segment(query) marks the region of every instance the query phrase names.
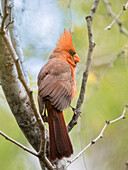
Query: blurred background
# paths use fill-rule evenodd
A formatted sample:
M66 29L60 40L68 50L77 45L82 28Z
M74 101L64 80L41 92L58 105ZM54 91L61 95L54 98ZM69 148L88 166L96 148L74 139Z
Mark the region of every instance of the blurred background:
M124 34L120 33L118 24L114 23L111 30L103 30L114 20L109 14L103 1L100 1L93 23L93 30L96 46L95 48L85 96L85 100L83 104L81 118L79 118L78 125L76 125L70 133L70 135L74 148L74 153L69 160L76 156L89 142L98 136L105 123L105 120L113 120L121 115L125 104L128 104L128 36ZM78 65L76 73L77 95L71 105L75 106L78 98L82 77L82 73L85 65L88 48L88 38L85 17L89 14L93 1L78 0L36 0L15 0L15 9L17 26L20 38L21 45L23 49L25 58L25 63L30 79L30 85L34 92L36 101L37 95L37 76L40 69L47 61L50 55L54 49L61 33L63 33L64 28L71 29L72 33L73 41L77 53L80 57L81 61ZM104 134L104 138L100 139L96 144L92 146L80 157L67 168L71 170L126 170L126 165L125 164L128 159L128 119L124 119L107 127ZM40 170L38 159L6 140L0 136L0 170ZM0 86L0 130L2 131L17 141L30 148L31 147L20 130L10 110ZM111 8L116 15L118 15L127 0L113 0L111 3ZM128 9L121 14L119 18L125 28L128 30ZM66 124L70 121L73 114L72 110L70 108L65 111ZM128 118L128 110L126 113Z

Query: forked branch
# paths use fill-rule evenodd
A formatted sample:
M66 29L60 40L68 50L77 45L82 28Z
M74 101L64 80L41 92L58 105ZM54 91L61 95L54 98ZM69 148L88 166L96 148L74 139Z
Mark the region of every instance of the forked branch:
M125 119L125 114L128 107L128 104L126 104L123 111L121 116L111 121L109 120L107 120L99 135L86 146L74 159L72 159L68 165L68 166L81 156L89 147L96 143L99 139L103 138L103 136L104 132L108 125L112 124L122 119Z
M128 30L126 30L123 26L123 25L118 18L119 18L119 17L122 13L122 12L127 10L128 4L128 2L123 6L121 10L117 16L115 14L112 10L110 4L108 0L103 0L104 3L107 9L109 15L114 18L114 19L110 25L105 28L105 30L110 30L112 26L115 22L118 24L121 34L122 33L127 36L128 36Z

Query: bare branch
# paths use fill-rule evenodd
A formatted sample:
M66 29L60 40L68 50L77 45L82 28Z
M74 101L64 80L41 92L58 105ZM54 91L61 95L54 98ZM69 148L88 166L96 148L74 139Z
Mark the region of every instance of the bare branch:
M38 154L27 148L23 145L13 139L9 137L1 131L0 130L0 135L1 135L7 140L13 143L21 148L26 151L37 157L38 157Z
M10 42L14 49L16 53L20 60L19 60L21 65L22 71L26 82L29 87L29 79L27 71L24 64L24 58L23 51L21 47L19 42L19 38L17 29L15 21L14 3L14 0L7 0L6 11L6 12L8 16L8 17L5 21L4 26L4 30L2 31L10 31L8 32L10 37L8 37L12 40ZM3 10L3 11L5 10L4 6L5 8L5 2L4 0L0 3L2 4L1 7Z
M110 25L105 28L104 30L110 30L112 26L117 20L122 13L123 11L122 9L120 12L115 18Z
M28 74L24 65L24 58L23 51L21 47L19 42L19 38L16 25L15 20L14 5L14 0L11 0L11 2L9 6L9 21L6 27L10 28L9 29L10 36L13 47L14 48L17 55L19 57L22 70L22 71L24 75L25 80L28 86L29 86L29 79Z
M4 14L1 25L1 33L5 32L4 31L5 22L7 17L8 17L7 6L7 0L5 0L4 3L5 8L4 9Z
M8 29L11 41L11 45L12 45L16 53L20 60L19 59L21 66L22 70L25 80L26 81L28 86L29 86L29 79L28 74L24 65L24 58L23 51L21 47L19 42L19 38L16 25L15 20L14 4L14 0L7 0L6 11L7 15L8 13L8 18L6 20L4 24L4 30L8 31L6 30ZM2 8L4 12L5 9L5 3L4 3L5 1L3 0L2 3Z
M68 165L68 166L77 159L80 157L78 156L80 156L91 146L96 143L99 139L103 138L103 134L108 125L109 125L118 121L122 119L125 119L125 113L128 107L128 104L126 104L123 111L121 116L111 121L107 120L99 135L86 146L73 160L71 160L69 164Z
M94 0L90 13L86 18L87 24L88 33L89 45L88 53L86 62L83 74L83 77L81 87L80 94L77 102L76 109L76 114L73 115L72 119L68 125L67 127L69 132L77 123L78 117L80 116L82 105L84 100L84 96L86 91L86 87L89 73L91 63L93 52L94 46L95 48L95 43L93 37L92 24L93 18L96 12L97 7L99 3L99 0Z
M37 152L39 151L41 139L41 134L40 130L39 125L35 117L34 112L31 106L30 100L25 89L22 84L17 78L17 74L15 65L11 55L3 40L1 33L0 35L0 79L1 85L6 98L12 112L20 128L29 142L34 148Z
M126 4L126 5L123 6L123 8L117 16L115 14L112 10L110 6L110 4L107 0L103 0L104 3L108 11L108 13L111 17L115 18L114 19L110 25L105 28L105 30L110 30L113 24L116 22L118 25L121 33L126 34L124 35L128 36L128 31L124 28L122 24L119 20L119 18L118 20L119 16L123 13L122 12L126 10L128 5L128 1Z
M5 27L5 29L9 29L7 28L12 24L13 24L14 21L13 20L9 22Z

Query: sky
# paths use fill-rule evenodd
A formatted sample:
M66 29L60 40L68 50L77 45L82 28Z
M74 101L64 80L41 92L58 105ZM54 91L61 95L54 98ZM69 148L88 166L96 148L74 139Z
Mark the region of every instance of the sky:
M24 2L24 0L16 0L15 2L16 16L17 24L19 32L22 45L24 49L30 48L28 47L31 46L35 47L36 52L40 51L39 54L44 54L49 52L49 50L53 50L54 48L60 33L61 32L63 31L64 24L64 20L62 11L58 8L57 3L56 1L51 0L47 0L39 1L41 0L36 1L28 0Z
M31 0L26 0L28 1L22 0L15 0L15 8L17 28L18 30L21 45L24 52L25 60L26 67L28 71L33 77L33 81L35 81L41 68L45 63L44 57L44 55L47 59L54 49L61 33L63 32L64 26L64 15L62 11L58 8L58 5L56 1L50 0L42 0L44 1L38 0L37 1Z

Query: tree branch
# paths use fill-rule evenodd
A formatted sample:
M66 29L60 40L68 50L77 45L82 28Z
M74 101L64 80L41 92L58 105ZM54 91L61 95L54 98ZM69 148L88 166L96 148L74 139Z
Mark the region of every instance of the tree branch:
M21 47L19 42L19 38L15 22L14 6L14 0L7 0L6 8L6 12L8 16L4 23L5 27L4 31L8 31L6 30L10 31L8 32L10 36L10 42L14 49L16 53L19 58L20 64L21 64L22 72L24 75L25 80L28 86L29 86L29 79L28 74L24 65L24 58L23 51ZM4 11L5 10L4 5L5 7L5 2L4 0L1 2L2 10ZM4 15L4 13L3 11L3 15Z
M23 51L21 47L19 42L19 38L16 25L15 20L14 5L14 0L11 0L11 2L9 6L10 13L8 14L10 14L9 17L10 15L9 19L10 17L9 22L9 27L8 25L11 40L13 47L14 48L16 53L20 60L21 68L22 66L22 71L24 75L25 80L28 86L29 86L29 79L27 71L24 64L24 58ZM6 26L7 28L7 25Z
M81 156L89 147L96 143L99 139L103 138L103 134L108 125L109 125L118 121L122 119L125 119L125 114L128 107L128 104L126 104L123 111L121 116L111 121L107 120L99 135L86 146L73 160L71 160L69 164L68 165L68 166Z
M7 6L7 0L5 0L4 3L5 9L4 7L4 11L3 14L4 12L2 21L1 26L1 33L4 32L4 28L6 19L8 17Z
M1 35L0 33L0 35L0 79L1 85L5 95L8 103L13 114L19 126L30 143L36 150L37 151L39 151L41 138L41 134L40 130L39 125L35 117L34 112L31 106L29 97L28 96L26 91L21 82L18 78L17 80L17 74L15 65L13 60L5 44Z
M79 98L78 98L76 107L75 112L73 116L71 121L70 122L67 127L68 131L72 131L71 130L77 123L78 117L80 116L82 105L84 100L84 96L86 91L86 87L89 73L91 62L93 54L94 46L95 48L95 43L93 37L92 24L93 18L96 12L97 6L98 8L99 0L94 0L90 13L86 18L87 24L88 34L89 46L87 58L83 74L83 77L80 91Z
M121 34L122 33L127 36L128 36L128 32L123 26L119 19L118 20L119 16L123 13L122 12L126 10L128 5L128 1L123 7L123 8L117 16L115 14L112 10L110 6L110 4L107 0L103 0L104 3L107 9L109 15L114 18L114 19L110 25L105 28L105 30L110 30L112 26L115 22L118 24Z
M1 131L0 130L0 135L1 135L7 140L13 143L21 148L26 151L37 157L38 157L38 154L27 148L23 145L13 139L9 137Z

